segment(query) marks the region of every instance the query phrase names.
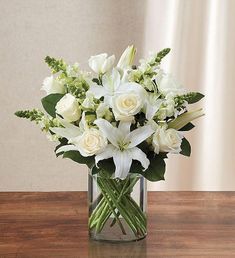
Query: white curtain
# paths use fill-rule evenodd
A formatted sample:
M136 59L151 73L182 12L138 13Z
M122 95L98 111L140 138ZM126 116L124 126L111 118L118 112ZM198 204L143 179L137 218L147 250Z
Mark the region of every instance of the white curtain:
M206 115L196 122L196 128L191 132L187 134L188 138L192 144L192 155L189 159L177 156L169 158L166 176L166 181L162 183L149 185L149 189L186 190L235 190L235 104L235 69L235 0L176 0L160 1L150 0L147 5L146 20L145 26L146 28L144 51L146 53L148 49L162 48L167 46L172 47L172 51L164 65L168 70L178 77L182 84L192 90L199 91L206 95L205 100L198 105L203 105Z

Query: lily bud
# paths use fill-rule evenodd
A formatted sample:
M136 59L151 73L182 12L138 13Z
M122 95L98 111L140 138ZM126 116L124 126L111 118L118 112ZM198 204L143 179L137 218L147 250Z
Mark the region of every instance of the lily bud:
M125 50L121 56L117 65L118 68L123 69L130 67L133 63L136 52L136 48L132 45L130 46L128 46Z
M192 121L204 115L205 115L202 109L198 109L198 110L187 112L183 114L178 116L177 118L170 122L169 122L168 126L169 128L173 128L177 130L181 129L182 128L187 124Z

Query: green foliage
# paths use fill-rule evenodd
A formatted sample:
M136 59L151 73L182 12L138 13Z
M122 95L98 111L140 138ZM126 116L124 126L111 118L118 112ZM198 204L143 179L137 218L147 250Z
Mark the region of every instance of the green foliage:
M180 154L185 155L183 156L188 156L188 158L191 154L191 148L190 144L185 137L184 139L183 137L181 145L181 150Z
M133 162L131 168L130 173L137 173L143 175L147 180L152 181L156 181L165 180L164 176L165 172L165 163L164 158L166 158L166 156L165 154L161 154L157 155L153 153L147 156L149 156L150 164L147 170L143 171L143 168L142 168L140 163L136 161Z
M46 56L45 61L48 65L50 68L52 72L52 73L56 73L60 71L64 72L65 74L66 72L66 63L62 60L64 59L60 59L58 60L52 57L48 56Z
M204 95L198 92L191 92L183 95L177 96L175 97L175 101L177 104L177 106L181 106L186 101L190 104L191 104L195 103L201 100L204 96Z
M184 126L180 129L178 130L181 131L188 131L194 128L195 126L190 122Z
M35 121L37 123L42 120L43 116L44 116L43 112L39 111L41 110L34 109L32 110L24 110L16 111L15 114L17 117L29 119L31 121Z
M114 174L115 170L115 166L112 158L108 159L107 159L99 161L98 166L98 167L95 165L93 166L92 171L91 171L93 175L95 174L99 174L99 176L104 177L108 177L108 178L112 176Z
M65 138L59 138L59 140L60 144L56 146L55 150L53 151L55 152L57 157L63 154L65 152L56 153L57 150L61 147L68 144L68 140Z
M74 151L70 150L72 151L68 151L63 154L63 158L68 158L76 162L81 164L85 164L90 168L92 168L93 167L95 162L94 163L94 158L93 156L89 157L84 157L78 152L80 151Z
M57 94L52 94L48 95L41 100L43 107L48 114L55 118L56 116L55 107L57 103L64 95L63 94L59 94L55 93Z

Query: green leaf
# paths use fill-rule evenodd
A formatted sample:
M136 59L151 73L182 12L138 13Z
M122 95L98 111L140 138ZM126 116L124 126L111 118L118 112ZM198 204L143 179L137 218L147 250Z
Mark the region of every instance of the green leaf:
M197 102L201 100L204 96L204 95L198 92L191 92L187 94L185 94L185 100L190 104L196 103Z
M64 95L65 94L52 94L48 95L41 100L42 104L43 107L48 114L55 118L56 116L55 107L57 103Z
M180 154L184 155L189 157L191 154L191 148L190 144L185 137L184 139L183 137L181 145L181 150Z
M63 158L68 158L76 162L81 164L85 164L90 168L92 168L93 167L95 162L94 161L94 157L84 157L78 152L80 151L74 151L70 150L72 151L68 151L63 154Z
M65 152L56 153L57 150L61 147L68 144L68 140L65 138L61 138L59 139L60 143L60 144L56 146L55 150L53 151L55 152L57 157L63 154Z
M115 166L112 158L108 159L107 159L99 161L98 166L94 165L91 172L92 172L92 175L97 174L99 174L99 176L104 177L108 177L108 178L112 176L114 174L115 170Z
M178 130L181 131L188 131L194 128L195 126L190 122L184 126L180 129Z
M149 155L150 164L147 170L143 171L143 168L142 168L140 163L136 161L133 162L131 168L130 173L137 173L143 175L147 180L152 181L156 181L165 180L164 176L165 172L165 164L164 157L166 157L166 155L161 155L163 154L158 155L154 155L152 152L151 155Z

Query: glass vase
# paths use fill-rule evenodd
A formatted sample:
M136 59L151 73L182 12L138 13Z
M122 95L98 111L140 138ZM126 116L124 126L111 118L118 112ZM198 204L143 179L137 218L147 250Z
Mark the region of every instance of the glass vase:
M89 174L88 187L89 209L89 219L88 223L89 229L89 237L94 240L121 242L136 241L144 238L147 234L147 220L146 215L147 195L146 182L145 178L139 175L133 175L129 176L123 180L119 179L101 177L97 175L93 175Z

